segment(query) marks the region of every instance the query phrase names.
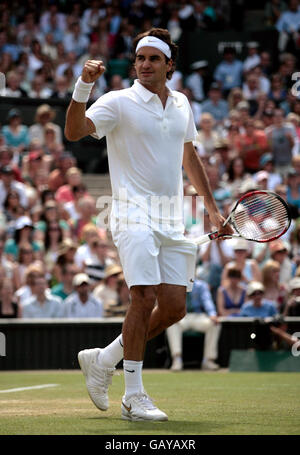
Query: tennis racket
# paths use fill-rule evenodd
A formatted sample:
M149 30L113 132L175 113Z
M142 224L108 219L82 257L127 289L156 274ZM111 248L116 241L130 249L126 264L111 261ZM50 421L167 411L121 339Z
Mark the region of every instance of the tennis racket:
M229 235L220 234L216 231L199 237L194 240L196 244L200 245L209 241L221 238L241 237L247 240L264 243L272 241L282 236L288 229L291 222L291 218L289 208L285 201L278 195L274 192L262 190L256 190L244 194L235 204L228 217L225 221L223 227L230 223L235 232Z

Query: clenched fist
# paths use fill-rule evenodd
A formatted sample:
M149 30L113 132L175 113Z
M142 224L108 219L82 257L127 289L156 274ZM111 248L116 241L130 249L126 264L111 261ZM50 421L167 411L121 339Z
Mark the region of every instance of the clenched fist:
M81 77L83 82L90 83L95 82L104 72L106 68L105 68L102 61L92 60L88 60L85 64L83 68Z

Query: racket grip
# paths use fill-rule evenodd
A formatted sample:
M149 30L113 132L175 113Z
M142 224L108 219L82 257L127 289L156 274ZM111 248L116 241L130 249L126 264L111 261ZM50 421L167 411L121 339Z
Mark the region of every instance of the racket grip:
M200 245L206 243L210 241L218 238L218 231L214 231L216 232L209 233L197 238L194 240L197 245Z

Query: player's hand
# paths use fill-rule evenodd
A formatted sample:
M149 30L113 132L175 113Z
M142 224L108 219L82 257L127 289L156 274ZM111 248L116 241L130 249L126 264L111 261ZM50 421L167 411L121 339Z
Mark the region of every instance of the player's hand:
M106 69L102 61L92 60L88 60L85 64L83 68L81 77L83 82L90 83L94 82L103 74Z
M232 228L229 223L224 227L225 219L220 213L221 212L214 212L209 214L210 221L213 226L215 226L218 231L219 236L220 235L225 235L230 237L234 232Z

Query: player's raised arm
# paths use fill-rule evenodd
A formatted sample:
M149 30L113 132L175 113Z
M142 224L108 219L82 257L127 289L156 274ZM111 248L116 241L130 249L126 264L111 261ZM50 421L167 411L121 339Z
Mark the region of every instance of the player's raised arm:
M102 61L88 60L84 66L81 77L77 80L70 104L67 110L65 128L64 130L65 136L69 141L76 141L95 132L95 127L92 121L85 116L86 109L86 105L95 82L104 72L105 68Z

